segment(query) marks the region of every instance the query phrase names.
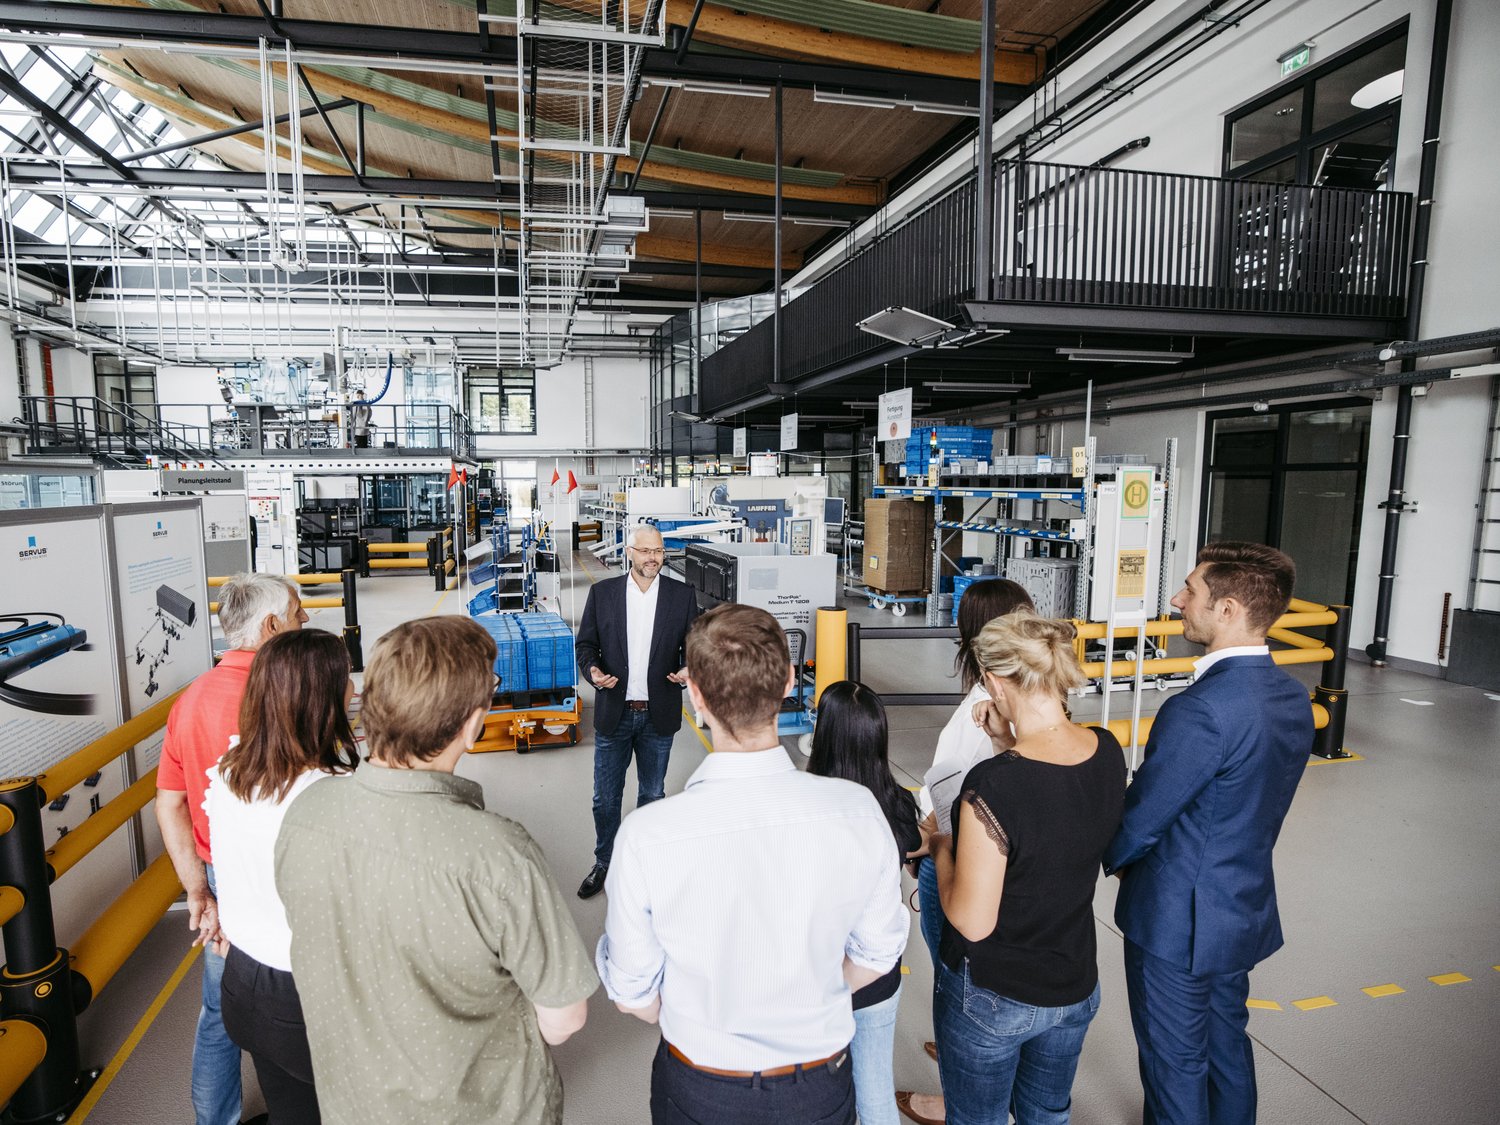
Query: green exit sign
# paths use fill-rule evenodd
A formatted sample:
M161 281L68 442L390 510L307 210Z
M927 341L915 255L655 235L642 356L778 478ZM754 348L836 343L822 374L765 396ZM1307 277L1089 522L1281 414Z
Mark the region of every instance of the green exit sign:
M1285 77L1307 66L1310 60L1311 49L1309 45L1304 44L1280 58L1281 76Z

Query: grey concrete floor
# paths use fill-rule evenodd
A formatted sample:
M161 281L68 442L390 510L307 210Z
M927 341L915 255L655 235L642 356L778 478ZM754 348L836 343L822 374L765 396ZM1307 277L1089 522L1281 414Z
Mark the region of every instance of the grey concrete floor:
M1500 699L1416 674L1351 665L1348 746L1362 760L1312 764L1305 776L1277 849L1278 882L1287 945L1252 974L1250 1027L1261 1091L1261 1121L1273 1125L1437 1122L1489 1125L1500 1120L1500 927L1500 817ZM469 757L460 770L484 785L490 807L525 823L544 848L588 943L602 932L605 900L579 901L571 893L591 862L589 714L580 745L521 756L505 753ZM648 1121L647 1090L655 1030L619 1013L598 993L586 1028L556 1052L565 1083L567 1125L634 1125ZM187 1080L200 973L195 963L166 1001L87 1118L96 1125L191 1122ZM1088 1037L1075 1088L1075 1122L1130 1125L1140 1121L1140 1095L1121 967L1121 939L1113 923L1114 881L1101 879L1095 902L1104 1003ZM83 1021L85 1058L101 1066L113 1059L188 951L184 916L175 912L164 919ZM914 923L894 1059L897 1087L936 1092L936 1067L921 1050L931 1033L931 967ZM863 655L864 681L885 691L953 691L951 641L871 641ZM366 652L382 632L412 616L463 611L460 593L438 594L424 577L381 576L360 583ZM948 708L910 707L892 710L891 761L899 776L915 785L928 764ZM677 792L706 752L697 734L686 724L675 743L667 792ZM606 573L590 556L576 580L578 612L590 578ZM850 601L851 617L874 625L898 621ZM260 1110L260 1099L246 1062L246 1115ZM1092 696L1073 708L1080 721L1098 716L1099 698ZM336 629L338 611L324 611L312 624ZM1388 985L1404 990L1372 998L1364 990ZM1116 694L1112 713L1128 714L1128 700ZM1150 691L1143 709L1152 711L1163 698ZM1299 669L1299 677L1313 684L1317 669Z

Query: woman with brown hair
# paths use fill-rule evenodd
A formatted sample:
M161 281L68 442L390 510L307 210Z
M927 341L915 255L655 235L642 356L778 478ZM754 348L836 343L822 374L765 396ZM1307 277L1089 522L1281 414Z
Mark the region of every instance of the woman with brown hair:
M291 974L291 933L274 881L274 848L283 817L291 803L308 787L330 776L350 773L359 762L346 710L353 693L347 654L339 637L318 629L279 634L259 649L252 664L240 714L239 735L212 771L204 805L214 843L221 932L229 944L222 987L222 1014L229 1037L251 1055L273 1125L317 1124L320 1118L301 1006Z

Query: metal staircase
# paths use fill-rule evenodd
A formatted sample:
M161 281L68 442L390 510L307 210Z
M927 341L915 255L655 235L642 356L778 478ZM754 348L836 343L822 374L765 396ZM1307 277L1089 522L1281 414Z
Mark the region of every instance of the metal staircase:
M112 404L96 397L28 396L22 399L22 423L25 429L24 455L40 457L89 457L105 468L142 468L177 462L196 462L222 467L208 428L163 420L159 415L128 404Z
M1490 375L1491 391L1486 447L1476 508L1476 519L1467 603L1468 610L1500 610L1500 505L1496 499L1500 494L1500 375Z

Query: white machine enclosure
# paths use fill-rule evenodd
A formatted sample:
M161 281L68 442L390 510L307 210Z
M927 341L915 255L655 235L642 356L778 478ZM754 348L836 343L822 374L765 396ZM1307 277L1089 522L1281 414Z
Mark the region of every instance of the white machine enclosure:
M816 609L837 605L837 556L829 554L815 555L791 555L783 544L771 543L717 543L689 545L684 562L686 579L697 591L700 607L707 609L726 602L755 606L769 611L787 631L799 630L807 637L800 659L811 659L816 645ZM791 642L793 658L800 656L794 638Z

